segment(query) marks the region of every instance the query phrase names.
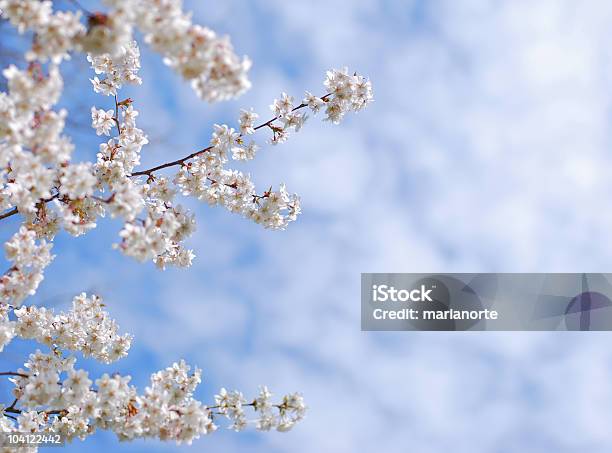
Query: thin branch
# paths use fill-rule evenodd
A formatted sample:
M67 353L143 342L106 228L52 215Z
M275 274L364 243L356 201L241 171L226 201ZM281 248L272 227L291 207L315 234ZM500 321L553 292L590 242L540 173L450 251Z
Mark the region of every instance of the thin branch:
M7 218L14 215L18 214L18 210L16 207L0 215L0 220ZM41 201L45 203L48 203L57 198L60 196L59 192L49 198L40 200Z
M6 372L0 372L0 376L17 376L27 378L30 376L28 375L23 373L8 371Z
M88 197L90 198L98 201L104 203L109 203L113 201L115 197L115 193L113 193L106 199L102 198L97 196L91 195Z
M152 172L173 166L179 165L183 165L185 161L189 160L199 155L209 151L214 147L210 146L203 149L195 152L181 159L176 160L171 162L159 165L155 167L137 172L132 173L130 176L132 177L137 176L146 175L150 176Z
M174 166L182 166L187 161L211 150L214 146L209 146L205 148L190 154L187 156L177 160L159 165L148 169L132 173L131 177L146 175L150 176L154 172L166 168ZM254 130L258 130L265 127L271 127L272 123L280 118L280 116L275 116L275 117L255 127ZM308 105L304 103L302 103L291 110L293 112L302 109ZM329 93L320 98L324 101L333 93ZM238 137L243 137L242 132Z
M59 410L39 411L39 413L43 413L49 415L57 415L61 414L66 413L66 409L57 409ZM5 408L4 411L6 413L21 414L23 411L21 409L11 408Z
M18 213L18 212L17 208L14 208L0 215L0 220L14 215Z
M117 129L119 133L120 136L122 132L119 120L119 104L117 95L115 93L114 97L115 107L115 113L114 118L113 118L116 124Z
M17 401L18 403L19 398L15 398L11 405L7 408L15 408Z

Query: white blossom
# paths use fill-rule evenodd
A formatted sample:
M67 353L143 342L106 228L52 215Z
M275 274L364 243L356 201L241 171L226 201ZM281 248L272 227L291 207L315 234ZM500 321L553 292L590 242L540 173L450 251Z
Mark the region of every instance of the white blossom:
M327 103L326 112L328 120L335 124L339 123L345 113L352 110L356 112L362 109L370 103L373 99L371 83L366 79L356 74L350 75L346 67L342 70L334 70L328 71L324 84L331 96Z
M115 217L119 216L124 218L129 221L134 220L144 207L143 194L143 188L135 183L129 178L125 178L121 181L116 183L116 188L111 198L107 204L107 208L111 212L111 216Z
M114 116L114 112L112 109L106 111L92 107L91 110L92 123L92 127L96 130L96 135L110 135L111 128L113 128L115 124Z
M2 352L3 348L12 340L15 335L15 322L9 320L8 315L8 306L3 304L0 308L0 352Z
M74 199L81 198L93 194L94 188L97 182L97 180L92 171L93 165L88 162L86 163L74 164L70 164L63 168L60 177L60 193Z
M255 133L255 121L259 116L251 109L247 111L247 110L242 109L240 113L239 123L240 125L240 130L241 134L245 135L249 135Z
M90 80L93 85L94 91L108 96L117 94L118 90L122 88L125 84L139 85L143 82L137 74L140 68L140 51L135 41L131 41L120 47L118 55L113 56L107 53L96 56L88 55L87 59L91 64L96 74L101 75L106 75L100 80L97 76Z
M69 202L54 200L54 205L57 210L57 215L61 222L61 226L70 234L74 236L80 236L97 227L97 218L103 216L105 212L103 203L89 197L81 199L76 199L68 201Z
M319 97L316 96L307 91L305 94L305 97L302 102L310 108L315 114L325 105L325 101Z
M257 151L260 147L252 140L248 145L244 146L234 147L232 150L232 158L235 160L250 160L254 159Z
M293 97L283 92L280 99L275 99L273 103L269 106L275 116L282 117L292 112L294 107L293 102Z

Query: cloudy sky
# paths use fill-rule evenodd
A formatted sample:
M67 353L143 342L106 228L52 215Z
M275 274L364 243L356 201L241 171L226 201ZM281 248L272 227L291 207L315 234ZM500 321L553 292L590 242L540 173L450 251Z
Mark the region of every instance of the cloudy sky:
M119 371L132 374L135 385L145 387L149 374L181 357L204 369L204 382L197 396L208 401L221 385L251 394L263 383L279 394L301 390L310 408L307 419L288 434L218 432L187 447L149 441L117 444L112 434L99 433L87 442L87 451L137 452L142 451L363 452L516 452L608 452L612 443L612 350L608 333L470 333L360 332L360 272L610 271L612 267L612 188L607 169L611 168L612 46L612 3L606 1L440 0L313 0L306 2L259 0L185 0L197 21L231 37L237 52L253 58L252 90L238 100L218 105L205 104L151 52L143 48L143 86L129 90L152 142L143 152L145 165L176 159L207 143L213 122L235 122L240 107L252 107L263 115L282 90L299 97L305 89L321 93L325 69L346 66L372 79L376 102L338 127L314 118L284 146L263 149L255 161L242 166L261 188L282 182L303 197L304 215L285 232L271 232L220 209L186 201L197 213L198 230L190 242L198 258L189 270L161 272L112 251L120 224L105 220L97 230L78 240L60 234L54 250L57 255L35 302L66 309L72 296L84 290L99 292L122 327L136 336L129 357L108 367L91 365L95 373ZM94 159L99 139L86 128L90 105L111 108L107 98L92 95L83 62L75 61L65 104L70 110L80 159ZM0 359L0 364L14 368L31 345L15 342ZM2 225L1 236L7 238L17 225L14 220ZM78 442L65 451L84 451Z

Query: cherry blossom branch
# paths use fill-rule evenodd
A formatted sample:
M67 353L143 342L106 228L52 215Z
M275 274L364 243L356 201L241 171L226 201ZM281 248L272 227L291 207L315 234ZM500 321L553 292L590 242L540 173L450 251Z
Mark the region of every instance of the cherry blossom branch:
M16 207L0 215L0 220L10 217L19 213L18 209ZM48 203L59 197L59 192L49 198L39 200L39 203Z
M177 160L159 165L148 169L135 172L131 174L131 177L146 175L150 177L152 173L156 171L174 166L182 166L185 162L209 151L215 147L211 145ZM253 128L255 131L265 127L271 127L273 122L280 119L280 115L278 115L273 118ZM307 104L303 103L295 107L290 111L294 112L307 107ZM325 102L333 93L329 93L319 98ZM240 132L239 137L243 137L245 135Z

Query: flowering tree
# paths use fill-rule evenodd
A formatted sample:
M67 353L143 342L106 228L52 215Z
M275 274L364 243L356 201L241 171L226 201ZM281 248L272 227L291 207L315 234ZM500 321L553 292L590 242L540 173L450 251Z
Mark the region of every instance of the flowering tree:
M129 382L131 377L105 374L93 382L85 370L75 368L75 352L109 364L127 355L132 340L107 314L99 296L76 295L69 312L61 313L25 303L27 298L34 295L53 256L51 252L54 237L61 229L76 237L96 227L97 218L108 214L124 223L115 248L140 261L153 260L161 270L168 266L189 267L196 254L182 243L195 229L194 215L175 202L177 194L194 197L213 205L220 205L270 229L283 229L300 214L300 199L283 185L258 192L248 175L226 167L230 160L252 160L260 148L253 138L257 131L267 131L269 145L280 144L305 124L308 110L314 114L323 111L325 119L338 124L346 112L362 110L372 99L371 82L346 70L327 72L324 93L318 96L307 93L299 105L285 93L271 105L271 118L258 124L258 113L241 109L237 130L226 125L215 125L209 145L184 157L145 169L139 168L141 150L148 142L146 134L137 127L137 101L121 98L119 91L125 84L140 84L139 48L132 33L139 29L147 45L163 56L164 62L190 83L198 96L209 103L235 98L251 87L248 78L250 61L235 54L229 39L191 22L191 15L182 11L181 0L104 0L108 13L89 12L75 3L77 11L54 11L51 0L0 0L1 13L20 33L32 36L32 45L26 53L27 67L10 66L2 72L8 83L8 92L0 92L0 220L19 214L23 220L17 232L5 244L5 254L12 265L0 279L0 350L16 336L43 344L49 351L32 353L21 370L0 372L14 383L12 403L1 406L0 428L5 432L51 432L64 434L68 440L87 437L97 428L113 430L121 440L148 437L185 442L216 430L219 417L228 418L230 427L238 431L247 426L247 410L253 410L256 429L287 431L304 416L305 408L301 394L291 394L274 401L266 387L249 400L239 392L222 389L208 405L192 397L202 373L181 361L151 375L151 384L140 394ZM108 137L100 144L96 162L71 162L73 144L63 131L67 110L52 110L62 94L63 85L60 63L78 51L84 53L96 75L90 80L104 108L91 107L92 126L98 135Z

